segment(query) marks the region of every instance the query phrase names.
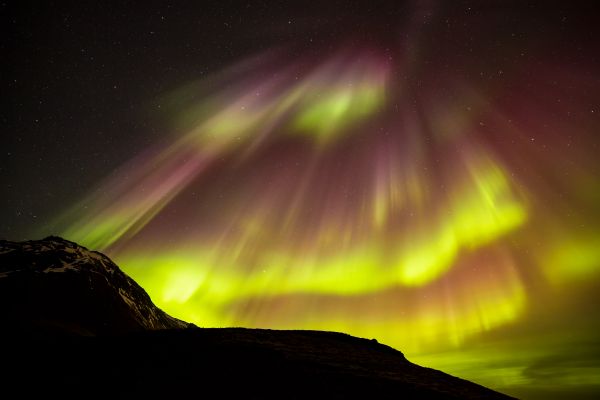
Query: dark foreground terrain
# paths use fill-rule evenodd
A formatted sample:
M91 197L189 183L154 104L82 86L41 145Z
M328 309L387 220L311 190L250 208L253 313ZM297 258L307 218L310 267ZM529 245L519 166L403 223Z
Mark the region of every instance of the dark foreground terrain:
M2 322L0 372L3 391L15 394L5 398L53 397L160 398L190 397L197 398L285 398L504 399L509 397L478 385L435 370L421 367L407 361L402 353L375 341L332 332L308 331L284 331L236 328L202 329L169 316L153 304L146 292L105 256L60 238L52 237L40 241L16 242L0 241L0 318Z

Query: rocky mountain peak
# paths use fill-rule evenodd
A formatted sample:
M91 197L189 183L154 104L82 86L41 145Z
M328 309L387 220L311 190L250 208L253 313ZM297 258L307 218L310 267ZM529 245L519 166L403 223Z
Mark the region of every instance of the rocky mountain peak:
M105 255L56 236L50 236L45 239L21 242L0 241L0 306L13 321L13 329L31 331L46 330L90 335L123 333L151 329L185 328L191 325L168 315L153 304L148 294ZM27 320L22 319L24 314L30 316Z

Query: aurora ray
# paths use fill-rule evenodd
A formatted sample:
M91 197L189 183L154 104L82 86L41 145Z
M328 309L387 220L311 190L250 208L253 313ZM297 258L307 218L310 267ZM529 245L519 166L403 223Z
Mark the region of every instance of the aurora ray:
M177 110L175 127L165 143L152 147L122 167L60 219L64 236L108 254L148 290L155 302L171 314L202 326L235 326L336 330L379 339L426 363L439 362L450 373L453 369L441 355L467 347L498 331L541 316L542 307L529 301L533 284L545 296L576 291L587 278L597 282L600 276L598 188L599 174L593 151L582 146L569 147L569 159L551 156L538 143L563 148L570 133L558 124L543 131L534 114L523 115L521 110L535 107L535 94L523 93L520 105L507 100L506 93L485 92L458 79L445 82L452 95L437 90L437 77L416 92L398 82L399 71L411 70L407 62L393 62L377 50L343 49L316 62L312 57L282 63L280 55L263 55L260 62L244 62L211 79L224 84L211 92L194 82L167 97ZM560 163L568 163L569 177L555 175ZM581 123L582 136L594 134ZM579 229L584 218L588 227Z

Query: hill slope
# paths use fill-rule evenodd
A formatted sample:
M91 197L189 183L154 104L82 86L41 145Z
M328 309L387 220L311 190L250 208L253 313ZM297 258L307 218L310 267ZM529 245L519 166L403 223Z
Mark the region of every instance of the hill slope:
M504 399L508 397L478 385L437 371L412 364L398 351L372 340L362 339L339 333L312 331L282 331L238 328L202 329L169 316L153 304L146 292L105 256L59 238L51 237L40 241L16 242L0 241L0 319L3 323L2 340L4 351L0 373L5 381L23 396L40 393L65 397L106 396L113 398L150 398L192 395L196 397L293 398L349 398Z
M56 237L49 237L43 240L22 242L0 241L0 315L14 329L35 332L47 332L89 335L117 334L154 329L186 328L189 324L169 316L153 304L147 293L107 257L99 252L91 251L72 242Z

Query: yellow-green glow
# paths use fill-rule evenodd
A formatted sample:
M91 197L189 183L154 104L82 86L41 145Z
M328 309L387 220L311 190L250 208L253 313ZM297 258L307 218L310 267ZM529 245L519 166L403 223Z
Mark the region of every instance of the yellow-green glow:
M170 255L162 254L148 259L141 254L133 254L121 260L122 265L136 277L136 271L161 271L161 278L145 284L149 291L160 296L160 301L169 302L178 289L182 292L179 298L191 297L189 288L195 285L205 298L221 303L258 295L279 295L301 292L345 294L363 293L399 285L420 286L433 281L450 267L462 249L475 249L523 224L526 215L524 207L511 197L508 187L493 180L503 180L497 169L491 168L489 174L479 174L478 179L489 183L475 182L474 187L456 197L455 212L445 216L436 224L406 237L390 249L380 246L377 236L358 247L329 255L323 251L303 252L278 250L266 248L270 235L265 225L251 224L254 228L245 230L246 239L239 242L242 246L235 250L219 248L218 243L186 251L177 249ZM245 253L258 247L264 249L252 257ZM394 248L398 248L395 261L386 255L394 252ZM251 265L243 261L255 258ZM140 273L139 279L144 281L144 274ZM251 242L250 250L245 247ZM181 282L188 282L180 288Z
M331 261L331 265L314 266L309 260L303 265L297 263L289 266L288 276L284 265L276 265L243 277L229 259L216 265L215 253L208 250L195 253L191 249L188 256L181 258L180 253L165 257L146 258L134 255L130 260L124 258L119 262L127 268L127 272L133 276L151 293L154 301L178 317L192 321L202 326L251 325L255 323L248 315L235 315L228 311L237 302L260 297L271 298L296 293L319 293L340 296L375 293L394 279L358 253ZM411 304L412 313L405 318L397 319L393 308L384 320L372 320L365 314L365 320L357 324L355 318L362 320L360 316L349 315L345 318L331 316L325 319L312 319L311 314L294 316L294 324L301 323L305 328L338 330L365 337L377 336L389 344L414 353L445 343L454 346L461 344L469 336L489 330L516 319L523 310L525 297L524 290L507 259L497 266L507 271L500 277L505 284L501 290L491 282L464 291L454 300L459 304L466 301L457 313L447 314L445 306L417 303ZM290 328L294 326L273 321L280 328Z
M398 277L400 282L409 285L421 285L429 282L436 278L451 266L458 252L463 248L476 248L485 244L520 226L525 222L527 215L526 209L522 202L518 200L512 192L506 177L499 168L488 160L472 169L474 178L469 182L472 186L458 192L448 206L448 215L443 217L434 229L412 232L400 245L404 249L400 255Z
M229 152L236 150L247 156L264 142L286 135L294 135L298 128L307 129L314 134L315 144L323 144L325 138L331 135L344 133L349 123L373 114L384 101L383 93L387 75L387 67L376 60L368 60L349 67L347 73L340 76L329 64L308 73L302 80L294 79L291 85L278 76L257 85L245 85L226 107L215 107L213 98L205 102L211 106L197 105L188 114L200 111L205 119L199 120L184 112L181 120L186 122L188 131L175 140L160 153L139 157L123 176L117 174L105 182L98 190L61 218L59 223L69 225L65 228L66 236L80 238L81 242L95 248L106 248L121 239L132 237L150 221L184 189L216 161ZM73 215L86 211L81 209L92 203L96 205L89 218L72 223ZM216 98L224 97L229 91L224 94L216 94Z
M485 386L494 387L506 394L520 398L532 398L532 390L543 389L541 398L549 398L554 395L560 398L565 395L572 396L584 387L592 388L596 393L599 385L600 367L596 364L583 361L586 349L575 346L567 351L560 349L559 342L574 338L562 334L553 338L540 337L535 341L498 342L491 345L460 348L454 350L408 355L410 361L421 365L442 370L453 375L475 381ZM531 373L531 360L545 360L538 373ZM548 357L547 348L555 348L553 356ZM591 394L583 398L594 398Z
M586 279L596 276L600 273L600 237L595 236L589 237L577 237L566 238L560 243L555 244L549 251L543 262L545 266L545 271L550 281L555 284L559 284L563 283L565 279L574 280Z
M295 128L300 132L318 137L322 140L331 140L333 136L341 132L351 124L370 115L382 105L384 100L382 88L378 86L371 86L353 87L349 85L341 88L335 88L328 92L317 92L306 98L293 122Z
M341 244L317 237L310 250L299 251L293 247L269 248L275 234L269 231L268 214L260 213L245 222L236 246L224 248L215 243L191 244L154 255L152 251L131 252L118 256L117 261L148 290L156 303L178 317L205 326L254 325L251 317L231 311L235 305L253 299L282 297L309 293L315 296L370 296L382 291L402 287L424 287L444 276L460 258L517 228L526 221L525 207L512 192L505 176L495 164L489 161L477 164L477 172L458 187L449 204L450 213L440 213L436 222L415 226L406 233L396 233L398 242L386 248L384 237L392 233L380 231L358 246L351 246L342 251L331 251ZM362 336L378 336L387 343L417 352L441 343L456 346L472 335L489 330L518 318L524 307L524 291L508 260L499 266L506 276L503 288L481 286L481 290L470 289L468 296L477 300L459 301L461 312L447 314L445 307L425 307L415 304L420 311L405 320L397 320L393 308L383 321L364 321L357 325L354 316L317 318L297 316L293 321L306 328L340 330ZM278 325L275 319L274 325L291 329L294 325Z
M346 51L312 63L291 62L276 72L252 63L232 68L210 84L211 92L197 84L176 94L193 100L169 101L178 107L179 125L163 144L141 152L102 183L59 221L67 238L106 253L147 290L155 303L172 315L205 327L239 326L268 328L333 330L376 339L401 350L412 360L496 387L537 384L525 360L545 365L536 349L538 336L549 349L555 336L565 341L575 333L561 319L577 321L581 341L595 342L600 327L587 300L597 292L600 264L597 154L575 143L576 130L565 132L544 120L536 131L529 107L519 107L515 116L503 114L516 100L511 96L495 108L494 97L454 80L443 92L436 84L415 90L397 80L402 75L390 59L367 52ZM562 379L564 385L587 384L596 367L585 366L579 376L569 364L558 369L575 375ZM501 350L502 338L519 338L531 328L531 341ZM487 365L493 373L477 371L485 353L506 365ZM552 148L566 155L551 158ZM583 126L583 137L596 137Z

